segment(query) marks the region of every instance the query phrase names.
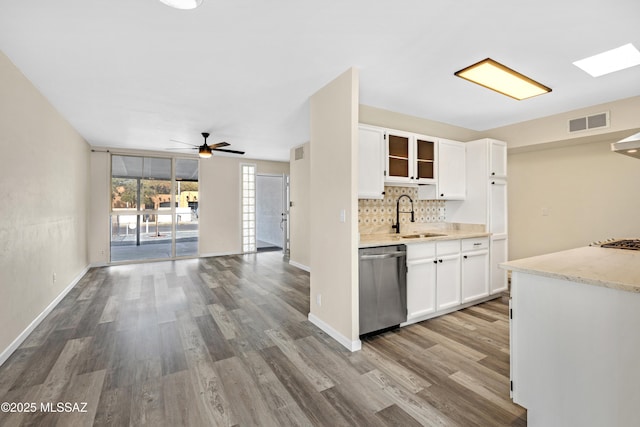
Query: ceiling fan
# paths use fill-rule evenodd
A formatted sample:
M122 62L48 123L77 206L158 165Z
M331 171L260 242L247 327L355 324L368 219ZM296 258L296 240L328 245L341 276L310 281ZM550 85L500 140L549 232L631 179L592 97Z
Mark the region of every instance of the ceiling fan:
M198 150L198 154L200 158L210 158L212 155L212 151L218 151L244 155L246 153L243 151L234 150L219 148L222 147L229 146L230 144L226 142L222 142L216 143L211 145L207 144L207 139L211 134L204 132L200 134L204 137L204 143L201 145L195 145L176 140L170 140L172 141L191 146L193 150Z

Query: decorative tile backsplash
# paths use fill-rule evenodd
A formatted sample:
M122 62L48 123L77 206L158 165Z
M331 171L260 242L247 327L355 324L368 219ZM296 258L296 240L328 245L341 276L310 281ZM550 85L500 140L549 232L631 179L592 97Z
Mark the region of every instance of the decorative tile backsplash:
M391 225L395 223L396 213L396 202L399 197L404 194L408 195L413 201L415 222L422 223L446 222L445 201L441 200L417 200L418 196L418 189L414 187L385 186L385 195L383 200L361 199L358 202L358 219L360 228L383 227L388 227L391 233ZM400 202L400 211L410 212L411 208L411 203L407 198L403 198ZM400 220L401 224L410 222L411 214L400 214Z

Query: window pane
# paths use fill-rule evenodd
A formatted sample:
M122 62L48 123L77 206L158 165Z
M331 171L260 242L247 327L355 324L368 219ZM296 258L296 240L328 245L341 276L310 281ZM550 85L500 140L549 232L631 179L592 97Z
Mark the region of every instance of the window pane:
M152 179L169 180L171 179L171 159L165 158L157 158L143 157L143 171L142 178Z
M176 159L176 171L175 173L177 181L181 181L198 182L198 160L192 159Z
M189 159L176 159L176 179L180 179L176 182L176 256L182 256L197 255L198 251L199 221L199 193L198 170L198 161Z
M242 199L243 251L245 252L256 252L255 237L255 180L255 165L242 165L242 173L241 177L242 181Z
M122 178L112 177L111 190L111 199L112 201L111 206L113 210L122 209L137 209L138 195L138 179Z
M143 165L143 158L134 156L126 156L112 155L112 177L125 178L138 178L142 177Z
M141 181L141 210L166 210L168 215L170 215L171 203L171 181L161 180L155 180L145 179Z
M171 219L161 215L119 215L113 214L111 218L111 262L137 260L171 258L172 252Z

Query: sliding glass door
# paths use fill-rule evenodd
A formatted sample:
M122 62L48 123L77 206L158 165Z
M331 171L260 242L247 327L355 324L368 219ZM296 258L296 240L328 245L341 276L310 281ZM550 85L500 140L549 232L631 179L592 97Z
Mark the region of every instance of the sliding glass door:
M168 259L183 256L197 255L198 225L198 161L191 159L177 159L120 155L112 155L111 162L111 261L116 262L155 259Z

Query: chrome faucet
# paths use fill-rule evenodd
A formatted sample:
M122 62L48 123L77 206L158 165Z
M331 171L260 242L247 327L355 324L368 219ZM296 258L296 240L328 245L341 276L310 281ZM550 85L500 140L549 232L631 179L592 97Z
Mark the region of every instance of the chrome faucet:
M411 222L415 222L414 219L414 210L413 201L408 195L404 194L397 199L396 208L396 224L392 225L392 229L395 229L397 234L400 233L400 221L399 217L400 213L410 213L411 215ZM411 203L411 211L400 211L400 201L403 197L407 197Z

